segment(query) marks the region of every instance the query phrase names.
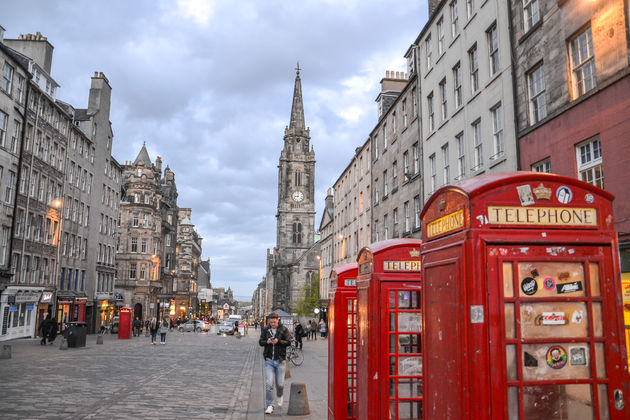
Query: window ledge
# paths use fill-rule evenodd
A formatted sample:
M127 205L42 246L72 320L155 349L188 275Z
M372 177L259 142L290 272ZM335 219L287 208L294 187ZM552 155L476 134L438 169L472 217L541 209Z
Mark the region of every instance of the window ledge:
M543 21L541 17L533 26L518 39L518 44L520 44L526 41L531 35L533 33L540 27L542 27Z
M491 169L499 165L507 160L507 156L503 153L494 158L495 159L491 158L491 163L489 166L490 170Z
M481 89L477 89L473 95L468 100L466 103L467 105L469 104L478 97L481 93Z
M460 37L461 32L459 30L458 33L456 35L451 41L449 45L449 50L453 45Z

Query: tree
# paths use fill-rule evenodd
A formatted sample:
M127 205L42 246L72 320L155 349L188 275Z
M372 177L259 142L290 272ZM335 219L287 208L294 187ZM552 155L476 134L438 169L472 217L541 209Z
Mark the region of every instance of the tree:
M319 285L320 281L319 277L319 273L315 272L310 281L307 281L302 287L300 291L300 297L297 303L296 311L299 315L312 317L314 313L314 310L320 306L319 291Z

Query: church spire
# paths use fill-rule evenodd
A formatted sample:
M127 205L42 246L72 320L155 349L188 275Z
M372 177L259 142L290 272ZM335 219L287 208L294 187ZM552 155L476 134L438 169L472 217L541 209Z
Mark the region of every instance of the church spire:
M304 130L305 128L304 111L303 104L301 83L299 61L296 68L296 75L292 107L290 121L289 129L300 130Z

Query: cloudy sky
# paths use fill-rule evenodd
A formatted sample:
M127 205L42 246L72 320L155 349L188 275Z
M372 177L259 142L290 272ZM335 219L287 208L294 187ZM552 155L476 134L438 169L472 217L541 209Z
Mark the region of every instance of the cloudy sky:
M203 240L203 258L211 259L212 283L214 287L231 287L237 297L248 301L265 272L266 250L276 244L277 168L285 128L289 121L296 63L300 62L306 124L311 127L311 142L316 152L316 227L320 223L326 190L331 187L376 123L377 108L374 102L386 70L405 71L404 54L427 20L427 0L190 0L88 1L70 0L3 0L0 6L0 24L6 29L5 38L17 38L19 34L41 32L55 48L51 75L61 85L56 97L79 108L87 107L90 79L95 70L104 72L113 88L111 119L114 132L114 157L121 163L135 158L145 140L152 160L159 156L174 171L179 193L178 206L192 208L192 220Z

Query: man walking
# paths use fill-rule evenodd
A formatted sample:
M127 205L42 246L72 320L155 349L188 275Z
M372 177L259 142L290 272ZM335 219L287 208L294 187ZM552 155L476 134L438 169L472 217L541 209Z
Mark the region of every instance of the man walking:
M259 345L264 347L263 355L265 362L265 393L266 408L265 413L269 414L273 413L274 407L272 404L272 391L275 378L276 396L277 396L276 403L279 408L283 403L283 396L284 378L286 365L285 361L286 355L286 347L290 345L288 329L282 325L279 325L279 316L276 312L270 314L267 326L261 328L261 335L259 341Z

